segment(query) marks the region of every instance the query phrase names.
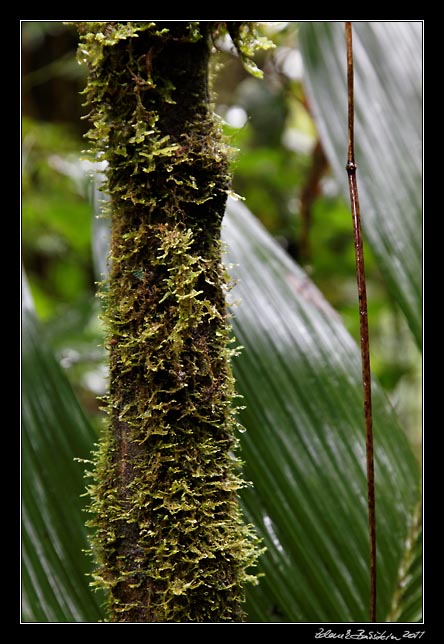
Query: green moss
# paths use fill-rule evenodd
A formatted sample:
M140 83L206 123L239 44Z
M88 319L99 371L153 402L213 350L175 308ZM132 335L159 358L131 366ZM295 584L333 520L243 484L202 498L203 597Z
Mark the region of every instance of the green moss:
M235 453L238 445L225 297L225 274L221 260L220 228L230 184L226 147L210 108L208 96L208 62L212 35L225 28L223 23L174 23L79 23L81 59L89 65L89 79L86 91L92 125L89 135L102 158L108 161L107 182L112 230L109 282L102 294L106 300L110 377L107 407L109 418L96 457L93 483L90 487L93 536L92 548L96 562L95 584L108 590L110 621L159 622L214 622L242 621L245 583L256 581L250 570L258 555L257 542L251 527L244 524L238 502L238 490L244 485Z

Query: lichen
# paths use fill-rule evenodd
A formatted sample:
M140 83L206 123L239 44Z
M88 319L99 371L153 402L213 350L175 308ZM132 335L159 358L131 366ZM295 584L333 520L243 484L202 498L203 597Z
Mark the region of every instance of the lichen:
M80 35L79 58L88 65L89 76L86 93L94 152L107 161L107 183L112 232L109 279L103 290L110 372L109 391L105 402L109 417L96 454L93 481L89 487L93 553L96 563L93 583L108 590L109 621L158 622L209 622L242 621L245 584L256 580L251 571L259 552L253 529L244 523L238 501L238 491L244 484L236 451L238 446L234 382L230 366L231 350L225 303L226 278L221 258L220 228L230 183L227 149L209 102L208 67L210 44L226 25L222 23L89 22L77 24Z

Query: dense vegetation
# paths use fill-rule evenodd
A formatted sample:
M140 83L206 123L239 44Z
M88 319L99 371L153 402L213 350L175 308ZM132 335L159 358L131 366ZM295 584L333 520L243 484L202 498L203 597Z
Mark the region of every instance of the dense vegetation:
M266 236L238 203L230 202L224 232L231 275L239 281L229 298L243 301L232 308L235 336L245 348L233 364L238 390L244 397L238 419L247 430L241 437L245 476L255 483L242 497L247 516L255 524L268 549L261 566L266 576L247 601L250 618L259 621L355 621L365 616L366 576L365 503L360 500L361 465L358 354L340 319L356 341L358 334L353 244L349 210L341 181L341 162L332 114L339 119L342 87L333 74L342 65L340 54L326 61L327 77L317 54L325 47L340 53L341 34L331 27L274 23L265 26L278 47L257 58L265 78L252 77L231 50L228 38L216 43L214 82L216 108L233 147L233 188L270 233ZM63 376L50 354L53 350L88 418L81 438L75 439L63 457L73 485L61 488L72 498L82 490L82 468L73 457L88 458L102 421L97 395L105 393L104 349L95 282L103 278L106 243L102 221L91 218L91 201L100 199L88 180L89 162L80 160L85 125L78 117L84 70L75 63L76 38L71 27L58 23L23 23L23 261L39 323L23 321L29 342L24 345L24 384L41 401L53 390L40 391L39 359L54 376L52 390ZM416 272L418 246L403 239L406 269L397 259L395 203L388 212L380 205L387 222L371 224L385 239L370 233L366 251L373 372L380 384L376 396L379 478L381 586L380 619L420 619L420 578L418 558L420 540L419 475L412 453L420 460L421 422L420 362ZM367 69L367 83L395 104L402 92L409 90L402 132L414 140L408 154L388 113L384 122L368 108L358 113L362 130L357 132L364 190L364 210L378 211L378 202L393 191L416 207L415 214L401 229L416 238L420 185L416 162L419 154L417 130L418 102L410 84L378 83ZM33 601L37 563L29 553L35 545L28 538L33 505L25 478L25 591L24 618L30 621L98 621L102 609L85 601L83 612ZM377 24L356 32L374 62L397 78L408 72L420 88L416 67L406 72L399 61L382 67L384 48L391 37L412 50L420 41L414 25L388 34ZM400 152L385 174L393 181L380 184L377 196L370 191L378 178L370 125L379 120L391 149ZM25 402L24 464L51 458L51 449L30 430L42 405ZM49 425L58 428L51 436L76 435L61 411L70 394ZM70 520L84 523L79 501L72 501L72 516L60 522L60 536ZM41 484L41 505L51 508L46 491L55 485L48 479ZM398 289L390 269L390 261L400 276ZM365 105L365 83L355 89ZM404 591L398 581L418 580ZM397 419L386 403L387 394L396 408ZM90 564L84 562L77 565L80 577ZM329 578L337 585L332 595L327 592ZM345 463L349 484L340 479ZM50 509L47 521L59 529ZM69 416L78 418L74 399ZM354 571L353 583L347 582L349 567ZM303 274L290 258L306 269ZM365 170L372 180L365 184Z

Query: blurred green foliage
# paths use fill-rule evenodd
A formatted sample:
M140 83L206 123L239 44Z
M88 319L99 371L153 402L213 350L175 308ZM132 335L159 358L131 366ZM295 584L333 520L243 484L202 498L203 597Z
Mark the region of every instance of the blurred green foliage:
M72 27L59 22L24 22L22 35L23 83L23 107L22 256L39 318L44 321L50 340L82 400L94 415L98 413L96 395L104 390L103 354L91 249L91 208L88 196L90 190L80 161L85 143L82 138L81 102L82 75L76 62L76 44ZM277 43L274 50L263 53L258 63L264 74L263 80L248 76L239 60L234 57L227 43L216 43L214 92L216 107L235 153L233 157L233 190L244 198L248 206L282 245L303 267L343 318L348 329L358 342L359 335L352 224L349 207L341 196L328 167L309 185L317 135L304 92L302 63L298 48L297 23L264 23L264 30ZM421 360L403 320L389 298L377 265L367 244L365 249L368 286L372 368L394 403L412 440L419 448L421 421ZM309 253L303 235L309 229ZM300 216L305 207L309 210L309 220Z
M74 182L72 176L67 175L67 165L78 162L80 151L79 142L65 125L40 122L24 118L22 129L23 140L22 207L22 226L23 260L32 283L32 291L40 315L44 320L57 315L60 305L70 303L86 294L93 292L90 221L90 209L82 187Z
M96 289L91 248L91 207L88 196L91 185L85 175L85 170L80 160L82 140L67 124L36 121L24 116L22 126L22 258L39 318L43 321L46 333L63 366L67 371L82 403L95 416L98 410L97 395L103 393L104 352L102 348L98 303L95 297Z

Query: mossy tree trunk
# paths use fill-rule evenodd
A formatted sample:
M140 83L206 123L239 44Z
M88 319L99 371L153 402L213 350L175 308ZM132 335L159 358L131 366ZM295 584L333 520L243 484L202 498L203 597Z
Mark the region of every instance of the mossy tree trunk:
M220 229L230 180L224 144L209 105L208 70L211 35L219 26L214 23L100 23L78 23L80 56L89 64L89 78L86 91L96 148L108 163L107 176L112 233L109 281L105 289L110 379L107 407L110 415L95 458L94 484L90 487L96 584L108 589L110 621L129 622L208 622L243 621L244 584L254 578L247 572L258 554L252 530L243 523L237 496L240 487L239 464L233 454L237 445L227 321L224 296L225 277L221 261Z

